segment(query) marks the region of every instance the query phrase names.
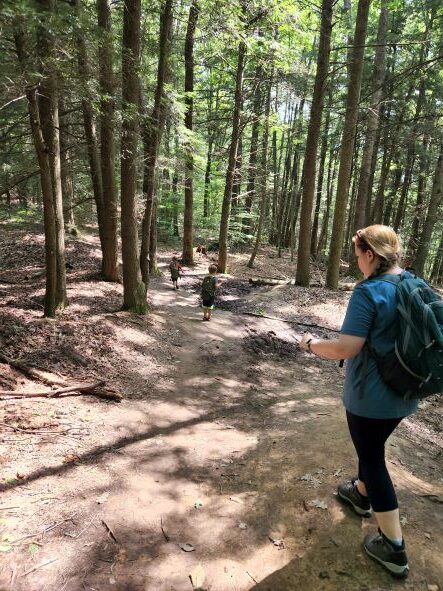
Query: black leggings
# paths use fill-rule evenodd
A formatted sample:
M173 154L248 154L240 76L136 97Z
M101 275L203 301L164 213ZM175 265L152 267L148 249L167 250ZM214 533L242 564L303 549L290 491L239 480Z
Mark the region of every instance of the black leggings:
M352 440L359 460L358 471L358 478L365 484L371 505L375 512L384 512L393 510L398 508L398 502L392 482L385 463L385 442L403 418L385 419L378 419L361 417L347 412L347 420Z

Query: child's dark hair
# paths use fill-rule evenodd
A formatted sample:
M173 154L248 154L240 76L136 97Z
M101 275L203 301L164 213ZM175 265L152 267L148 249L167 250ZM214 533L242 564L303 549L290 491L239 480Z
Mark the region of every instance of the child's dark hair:
M210 274L214 274L216 273L218 268L216 264L213 263L209 265L208 270Z

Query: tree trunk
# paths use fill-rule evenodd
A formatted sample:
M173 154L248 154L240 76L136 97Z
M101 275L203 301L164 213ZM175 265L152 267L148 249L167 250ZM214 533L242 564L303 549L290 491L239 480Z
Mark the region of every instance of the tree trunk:
M211 178L212 156L212 135L209 135L208 140L207 157L205 173L204 186L204 196L203 213L203 217L206 218L209 216L209 204L210 186Z
M422 275L424 272L426 259L429 252L433 230L437 221L439 208L443 202L442 193L443 195L443 143L440 147L440 153L437 162L430 201L422 233L420 239L414 264L414 267L417 273ZM440 257L440 264L443 256L442 252L442 248L439 249Z
M140 314L145 314L147 307L145 287L141 279L138 255L138 243L136 201L136 184L137 180L136 167L139 123L138 118L138 110L140 94L138 73L140 46L140 30L141 0L126 0L124 5L122 49L122 100L124 109L123 113L121 145L121 228L123 272L123 308Z
M331 147L329 155L328 172L327 182L326 209L323 217L320 235L317 246L317 256L325 250L328 240L328 231L331 207L333 190L333 187L337 169L337 158L333 147Z
M82 93L82 98L81 102L84 128L85 129L86 145L94 199L96 207L98 230L102 253L101 274L105 276L103 260L104 260L104 254L107 244L103 219L104 215L103 190L101 170L100 152L96 129L96 122L92 103L92 99L88 84L92 76L92 69L88 57L84 36L84 32L78 23L75 34L75 38L78 50L78 67ZM80 20L80 12L81 0L75 0L75 5L77 9L77 16Z
M38 28L38 50L41 61L42 73L39 95L39 107L41 127L45 143L49 151L49 163L51 175L53 204L55 214L56 238L57 276L56 295L56 308L62 310L68 305L66 287L65 241L60 163L60 149L57 76L54 64L55 58L55 39L51 31L51 27L54 16L55 5L54 0L37 0L39 11L40 20Z
M242 99L243 76L246 58L246 45L244 41L240 41L238 49L238 58L236 76L234 107L232 119L232 132L225 186L221 216L219 238L219 248L218 271L222 273L226 273L227 263L228 231L232 194L233 178L237 154L238 142L240 131L240 111Z
M194 42L195 32L199 11L197 0L193 0L190 8L186 35L184 55L185 61L185 126L189 131L190 141L186 147L185 162L185 197L184 212L183 235L183 248L182 259L184 264L189 265L193 265L193 187L194 162L192 140L193 118L194 67Z
M393 225L394 232L398 232L403 223L404 214L406 209L407 199L409 188L411 183L413 170L415 161L415 138L413 133L411 133L409 139L406 160L405 172L402 185L400 197L398 202Z
M366 213L370 192L370 182L374 151L379 125L380 104L382 96L383 82L385 77L386 67L386 39L388 28L388 20L389 14L387 6L387 0L382 0L379 18L375 54L370 103L367 112L367 125L365 141L360 169L359 181L352 226L352 236L360 228L364 227L366 223Z
M31 130L38 163L43 201L44 230L45 234L45 259L46 281L44 304L44 316L49 317L55 317L56 307L57 262L56 257L56 228L53 201L52 186L48 150L43 138L37 101L37 86L28 86L25 90L27 99ZM14 30L14 40L19 63L23 73L26 77L28 69L28 55L26 49L26 39L22 26L17 26Z
M323 0L322 5L321 28L316 73L306 145L302 176L302 196L300 220L299 240L296 277L296 282L303 286L309 286L310 268L310 254L312 211L314 198L318 139L320 133L325 84L329 66L329 57L332 26L332 9L334 0Z
M120 280L118 270L118 251L117 228L118 217L117 206L117 192L115 178L115 130L116 124L114 95L115 91L114 76L112 64L113 54L111 10L111 0L97 0L98 25L100 33L98 57L99 61L99 80L101 96L100 115L101 164L103 209L102 213L103 223L103 231L102 238L104 242L102 268L103 276L105 280L118 282Z
M359 0L355 32L353 44L352 60L344 125L340 154L340 162L331 242L326 283L329 288L336 289L338 284L341 253L343 244L344 226L348 196L352 157L354 146L363 66L364 49L370 0Z
M157 218L152 214L155 207L155 191L156 185L155 172L157 164L160 144L166 117L167 103L164 89L169 73L169 65L170 41L172 25L172 10L173 4L172 0L166 0L164 4L160 19L159 60L158 59L157 80L153 109L150 119L144 121L142 134L143 140L144 156L143 191L145 199L145 208L142 225L142 234L140 256L140 264L143 281L147 289L149 281L149 274L151 265L155 265L155 261L149 259L152 248L151 234L152 220Z
M260 121L261 95L261 89L263 72L261 66L258 66L255 74L255 82L254 97L252 107L252 121L249 156L247 179L247 184L244 209L245 213L242 224L242 231L247 234L251 233L251 220L250 215L255 196L255 183L257 172L257 160L258 140Z
M435 257L431 275L431 280L440 285L443 281L443 232L442 230L439 246Z
M261 169L262 179L260 191L260 200L259 217L256 236L255 244L248 263L249 268L253 267L255 258L257 254L261 239L265 215L265 209L267 197L268 162L269 127L269 121L271 97L271 82L269 82L268 86L265 110L265 116L262 147Z
M65 228L70 232L75 233L75 223L73 201L73 178L72 171L71 154L69 138L69 116L64 113L65 109L63 100L59 98L60 140L61 179L63 203L63 212Z
M324 171L328 146L328 137L330 121L330 116L333 98L332 85L330 85L328 104L323 132L322 135L322 141L320 153L319 169L317 181L316 194L316 199L311 237L311 256L315 258L317 255L317 243L321 203L323 192Z
M411 267L415 258L420 238L420 231L426 212L426 198L425 198L427 174L428 174L429 158L428 152L430 140L428 135L424 133L422 144L422 148L419 159L420 161L418 174L417 191L417 196L412 219L411 231L408 244L406 251L406 264Z

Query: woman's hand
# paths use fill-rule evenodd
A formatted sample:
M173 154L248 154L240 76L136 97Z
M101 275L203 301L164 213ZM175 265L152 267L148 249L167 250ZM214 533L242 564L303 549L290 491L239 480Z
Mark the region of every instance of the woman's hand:
M302 338L302 339L299 343L300 348L303 350L310 351L309 347L312 342L315 338L312 334L308 333L305 333ZM308 342L309 340L309 344L308 346Z

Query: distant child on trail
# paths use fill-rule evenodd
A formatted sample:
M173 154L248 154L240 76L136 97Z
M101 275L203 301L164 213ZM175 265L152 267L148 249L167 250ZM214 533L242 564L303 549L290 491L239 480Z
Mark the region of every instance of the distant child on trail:
M217 280L216 276L217 270L217 264L211 264L208 269L209 273L203 280L201 294L202 298L203 318L204 321L209 321L211 317L214 306L215 295L216 289L220 284Z
M178 279L183 271L182 267L179 262L176 256L173 256L171 261L169 265L170 272L174 290L178 290Z

